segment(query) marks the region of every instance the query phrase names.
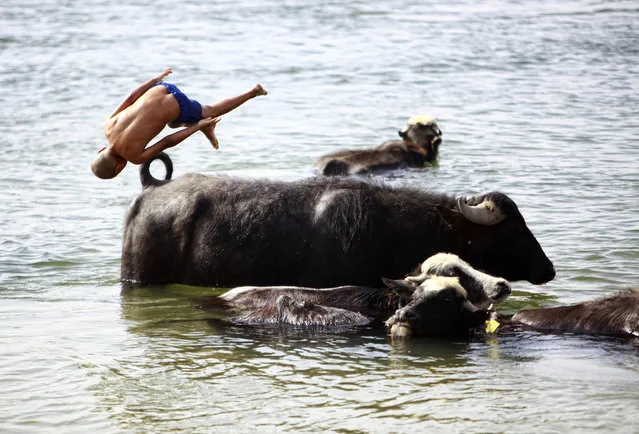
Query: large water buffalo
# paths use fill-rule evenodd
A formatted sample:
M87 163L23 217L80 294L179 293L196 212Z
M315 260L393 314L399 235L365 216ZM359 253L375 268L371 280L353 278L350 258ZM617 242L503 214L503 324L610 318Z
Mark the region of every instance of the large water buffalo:
M552 280L555 275L554 267L527 226L515 203L504 194L493 192L465 199L411 188L397 188L350 178L319 177L290 182L255 180L187 174L175 180L158 181L149 174L149 160L141 168L142 193L130 204L125 216L121 268L123 280L147 283L177 283L223 287L247 285L290 285L312 287L328 287L348 284L376 286L382 277L397 278L408 274L425 258L442 251L456 254L474 267L509 280L527 280L537 285ZM160 157L167 165L168 155Z
M409 167L420 168L426 164L436 162L439 147L442 141L442 133L433 117L422 115L418 115L409 119L406 126L398 132L402 140L389 140L374 148L368 149L343 150L320 157L315 161L315 166L318 171L327 176L340 175L364 174Z

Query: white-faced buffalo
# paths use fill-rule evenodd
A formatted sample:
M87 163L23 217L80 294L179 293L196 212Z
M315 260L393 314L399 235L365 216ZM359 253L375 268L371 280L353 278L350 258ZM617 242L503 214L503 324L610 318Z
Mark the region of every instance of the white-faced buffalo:
M599 334L623 337L639 337L639 287L620 292L614 295L572 305L520 311L512 317L511 322L524 325L540 331L555 332L565 332L581 334Z
M246 324L269 324L311 327L324 326L355 326L381 323L380 319L389 319L384 323L389 327L391 336L397 337L420 336L460 336L467 335L475 328L485 323L490 316L490 311L479 309L468 301L466 291L459 283L459 278L434 276L417 285L408 292L404 286L394 286L389 281L390 289L374 289L372 298L367 288L347 287L328 289L329 292L351 292L351 297L341 297L348 303L359 304L353 295L358 294L368 299L365 310L370 311L371 306L375 305L377 316L364 315L354 309L318 304L312 301L302 301L299 292L291 291L287 293L279 291L272 295L274 300L271 304L239 309L240 314L235 317L234 321ZM264 299L265 294L253 294Z
M456 254L474 267L509 280L527 280L537 285L555 278L554 267L527 226L515 203L502 193L494 192L465 199L411 188L396 188L352 178L317 177L293 182L242 179L188 174L172 181L157 181L148 173L149 160L141 167L141 182L145 188L129 207L125 216L121 268L123 280L146 283L177 283L223 287L246 285L291 285L321 288L350 284L374 286L384 277L404 277L425 258L442 251Z
M453 254L435 254L422 263L417 274L408 276L402 280L384 279L385 288L373 288L357 286L346 286L322 289L293 287L260 287L248 286L235 288L218 297L205 297L195 301L200 307L209 310L223 309L233 311L232 320L237 323L253 325L289 325L303 327L378 325L385 324L393 338L416 336L467 336L476 328L485 324L494 314L491 309L493 303L503 301L510 292L510 287L504 280L479 272ZM437 272L443 272L448 276L439 276Z
M340 151L320 157L314 165L325 176L362 174L386 170L408 167L418 168L436 161L442 133L433 117L422 115L411 117L407 124L398 134L403 140L393 140L385 142L373 149L350 150Z
M235 320L239 322L254 324L327 325L350 325L363 323L361 315L373 321L386 319L399 307L406 305L413 297L413 292L423 283L438 272L457 279L458 284L463 282L465 296L477 309L504 301L510 293L510 285L503 279L494 277L475 270L456 256L451 254L437 254L425 260L420 268L424 272L418 276L409 276L402 280L383 279L386 287L343 286L334 288L311 288L284 286L247 286L234 288L219 297L233 310L240 313Z

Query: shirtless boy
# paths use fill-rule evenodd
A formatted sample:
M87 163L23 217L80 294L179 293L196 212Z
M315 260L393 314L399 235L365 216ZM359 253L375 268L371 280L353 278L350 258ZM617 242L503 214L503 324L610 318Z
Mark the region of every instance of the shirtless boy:
M129 161L134 164L141 164L166 149L175 146L197 131L202 131L217 150L218 144L214 130L220 116L227 113L253 98L268 93L258 84L245 93L218 102L211 105L202 105L184 95L175 85L161 81L173 71L169 67L162 74L140 85L122 102L104 123L104 132L109 145L99 151L91 164L91 169L96 176L103 179L109 179L118 175ZM172 128L187 127L165 137L148 147L148 143L162 131L167 124Z

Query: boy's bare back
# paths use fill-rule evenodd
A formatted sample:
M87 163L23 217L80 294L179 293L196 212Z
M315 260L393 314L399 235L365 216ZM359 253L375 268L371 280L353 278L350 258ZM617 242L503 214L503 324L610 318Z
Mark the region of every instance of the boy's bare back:
M151 140L161 133L167 124L179 116L180 108L174 97L162 86L155 86L143 94L135 103L105 120L104 125L104 133L112 150L128 161L137 164L143 163L139 159L142 153Z

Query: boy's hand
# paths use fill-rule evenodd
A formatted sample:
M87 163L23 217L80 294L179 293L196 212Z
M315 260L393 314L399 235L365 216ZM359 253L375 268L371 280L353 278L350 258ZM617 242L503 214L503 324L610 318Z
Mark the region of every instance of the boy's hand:
M201 129L205 127L209 127L212 131L214 129L216 125L221 119L220 117L213 118L209 117L201 120L197 123L198 127Z
M213 118L209 118L204 119L200 120L197 124L201 132L203 132L210 142L215 149L219 149L219 142L215 136L214 131L216 124L220 121L220 117Z
M157 77L155 78L156 82L162 81L164 78L172 73L172 68L167 68L163 71L164 72Z

